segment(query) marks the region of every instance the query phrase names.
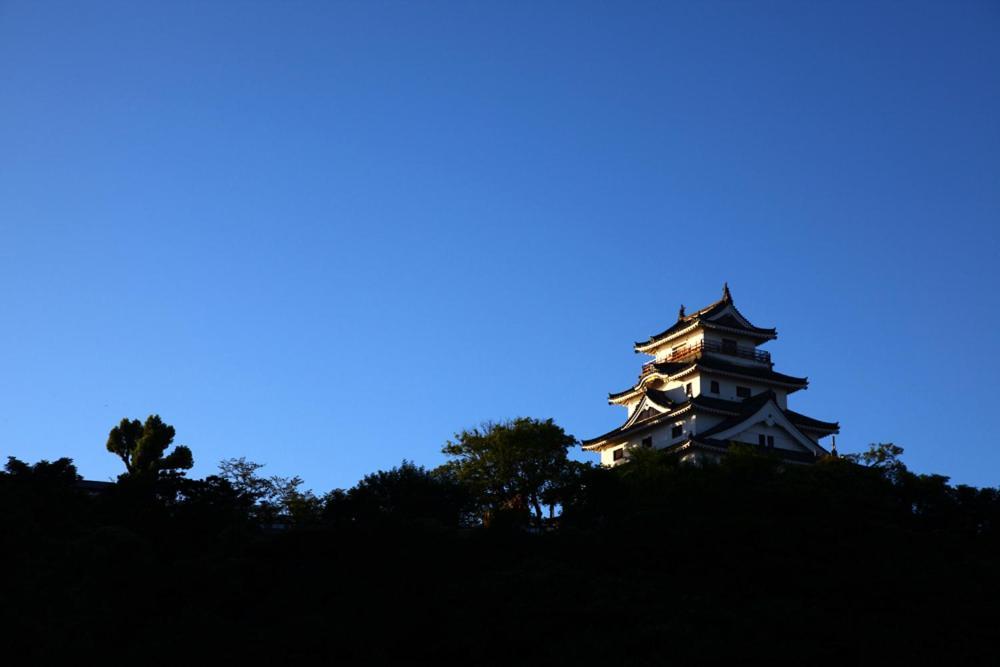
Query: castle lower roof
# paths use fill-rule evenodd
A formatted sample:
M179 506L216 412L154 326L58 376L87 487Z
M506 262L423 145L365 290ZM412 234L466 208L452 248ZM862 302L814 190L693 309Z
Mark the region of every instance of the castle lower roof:
M663 451L674 452L684 451L689 449L706 451L718 454L724 453L734 446L734 442L727 440L720 440L698 436L694 436L683 442L666 447ZM817 455L811 452L788 450L775 448L766 451L767 453L783 460L798 463L814 463L818 459Z
M693 409L725 414L737 414L740 409L741 402L723 400L700 395L680 403L675 403L666 398L666 393L653 389L647 389L645 393L648 397L652 393L651 399L653 403L666 409L664 412L659 412L637 420L627 426L621 426L595 438L582 441L583 447L587 447L613 437L618 437L653 426L662 422L686 413Z
M773 391L766 391L741 401L733 401L701 395L696 396L682 403L675 403L666 398L666 393L653 389L646 389L645 394L656 405L665 409L664 412L649 411L648 415L642 416L631 423L629 422L598 437L582 441L581 445L586 449L610 440L615 440L673 419L690 411L720 414L728 418L696 437L709 439L713 434L722 432L737 425L753 414L771 400L777 400ZM825 433L839 433L839 424L835 422L824 422L790 410L780 410L796 428Z

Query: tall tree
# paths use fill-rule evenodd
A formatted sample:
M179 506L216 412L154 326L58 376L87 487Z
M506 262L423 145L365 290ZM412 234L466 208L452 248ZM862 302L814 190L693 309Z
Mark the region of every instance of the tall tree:
M174 427L163 422L159 415L150 415L145 422L123 418L119 424L110 431L106 447L109 452L114 454L122 460L129 476L156 478L162 470L176 472L189 469L193 466L193 458L190 448L179 444L167 455L166 450L172 445L175 434Z
M483 511L492 512L526 506L531 508L537 521L542 519L542 505L565 478L568 465L567 451L576 441L550 419L542 420L523 417L499 423L489 422L477 428L460 432L442 448L442 452L453 459L443 467L472 491Z

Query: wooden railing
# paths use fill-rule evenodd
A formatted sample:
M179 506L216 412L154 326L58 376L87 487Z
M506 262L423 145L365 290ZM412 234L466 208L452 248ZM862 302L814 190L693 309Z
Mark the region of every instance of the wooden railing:
M644 376L652 372L656 363L683 361L700 355L705 352L720 354L753 360L758 362L771 364L770 352L740 346L725 345L718 341L704 339L692 345L686 345L671 352L665 359L651 361L643 365L641 375Z

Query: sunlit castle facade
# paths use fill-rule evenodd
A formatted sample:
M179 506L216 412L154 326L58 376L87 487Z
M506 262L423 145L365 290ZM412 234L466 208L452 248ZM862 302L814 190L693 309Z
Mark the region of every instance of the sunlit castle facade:
M635 351L654 357L643 365L637 384L624 391L609 395L609 403L626 407L629 416L624 424L606 434L583 442L583 449L600 453L602 465L614 466L627 460L629 448L648 447L677 452L683 460L694 461L717 458L736 442L762 448L790 461L808 463L827 453L818 441L839 431L839 423L821 421L788 409L788 394L807 388L807 379L775 372L770 354L758 347L777 337L777 330L755 327L736 308L727 284L719 301L688 315L682 305L677 322L661 333L635 345Z

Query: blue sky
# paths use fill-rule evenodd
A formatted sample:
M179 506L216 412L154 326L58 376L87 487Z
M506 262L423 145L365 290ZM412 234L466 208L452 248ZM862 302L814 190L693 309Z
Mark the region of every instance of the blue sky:
M842 423L841 450L856 451L877 440L901 444L910 467L976 485L1000 485L1000 449L994 444L999 400L1000 12L996 3L457 3L315 2L65 3L0 1L0 454L31 460L70 455L89 479L113 478L121 464L103 449L108 430L121 418L160 413L195 452L195 475L211 474L221 458L245 455L275 474L300 474L315 491L351 485L365 473L408 459L431 466L441 462L440 446L456 431L483 421L523 415L554 418L577 438L592 437L621 423L623 410L606 404L606 394L630 386L642 361L630 344L671 324L681 302L694 309L716 299L727 279L739 308L759 326L777 326L780 338L768 345L779 371L810 377L810 389L791 396L793 409Z

